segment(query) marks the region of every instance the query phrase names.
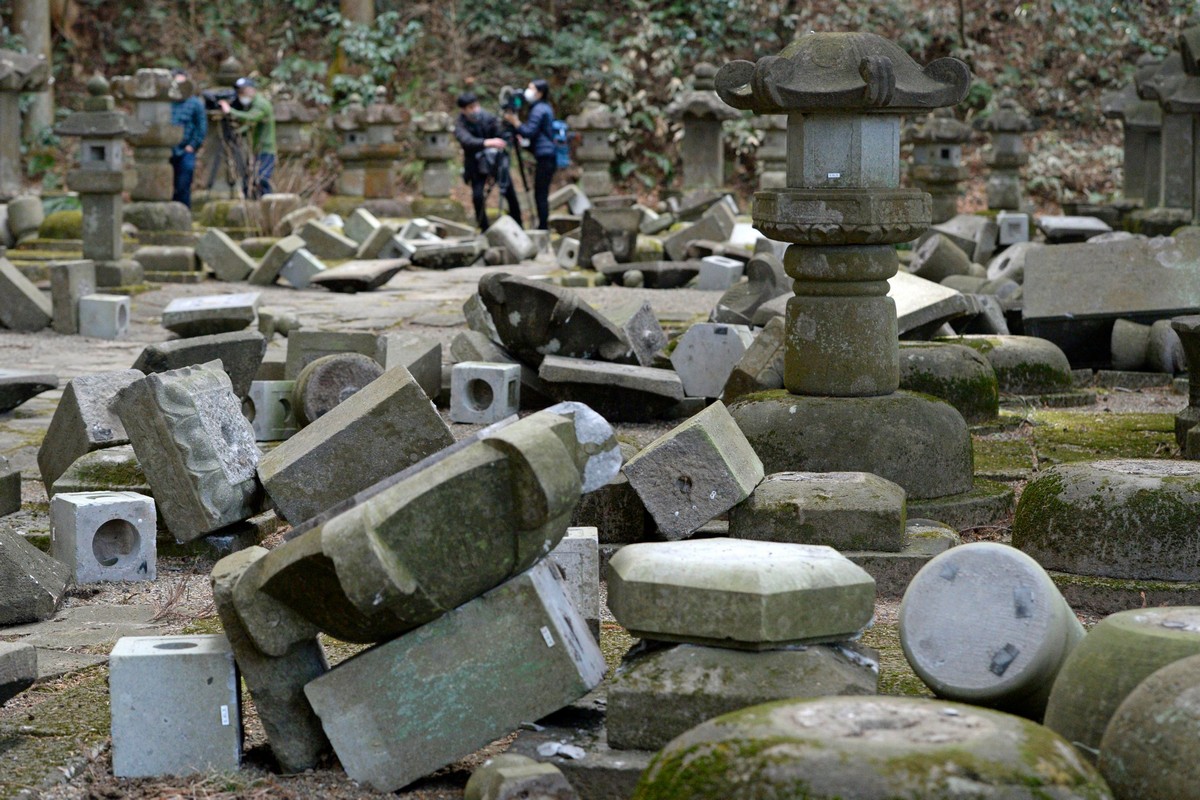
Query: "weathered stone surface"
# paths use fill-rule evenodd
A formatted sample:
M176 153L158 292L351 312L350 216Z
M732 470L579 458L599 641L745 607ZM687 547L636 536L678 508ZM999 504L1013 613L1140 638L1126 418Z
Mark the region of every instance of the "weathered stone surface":
M382 224L380 220L366 208L358 208L347 217L343 226L345 235L349 238L361 245L372 233L380 228Z
M260 294L250 293L205 296L173 299L162 313L162 327L182 337L210 335L242 330L255 323Z
M245 398L265 355L267 343L262 334L252 331L238 331L204 336L199 336L148 345L134 363L132 369L148 374L165 372L183 367L215 361L220 361L225 372L229 376L234 394L241 399Z
M167 526L179 542L187 542L255 514L259 499L259 488L255 473L259 456L252 427L241 413L241 404L233 393L231 383L218 361L139 378L118 392L112 406L124 426Z
M97 285L95 263L87 260L53 263L49 266L54 330L61 334L68 335L79 333L79 312L78 305L81 298L96 293Z
M1082 626L1049 577L1033 559L1014 548L994 542L977 542L952 548L931 560L915 577L905 593L899 616L901 644L912 668L939 697L994 708L1041 720L1054 680L1067 657L1085 634ZM963 625L961 613L966 608L978 624Z
M633 354L639 364L645 367L652 366L657 356L667 345L669 340L658 319L651 304L647 300L639 305L627 304L613 308L602 307L603 314L620 327L629 343Z
M311 283L336 292L350 292L371 291L382 286L411 264L406 258L394 258L384 259L377 258L368 260L353 260L327 269L312 277Z
M450 406L449 415L452 422L474 424L492 424L516 414L520 407L520 365L507 362L494 363L466 361L454 364L451 370Z
M600 267L596 269L612 283L631 288L666 289L683 287L699 274L700 261L688 260L686 261L636 261L628 263L619 263L609 267Z
M358 353L373 358L377 358L379 347L379 337L372 333L364 332L334 331L307 329L299 329L288 335L285 377L289 380L296 380L301 372L307 365L320 358L330 355L344 353Z
M342 401L262 458L257 474L282 516L294 523L302 522L453 443L454 438L427 396L407 371L399 367L389 370Z
M753 341L754 335L747 326L713 323L699 323L691 326L677 342L670 358L672 365L683 384L687 396L716 398L720 395L734 368L742 358Z
M999 390L995 372L987 359L973 348L948 343L900 342L901 389L935 396L954 406L968 424L977 424L998 418L999 409Z
M118 392L143 376L142 372L131 369L77 377L69 381L57 406L38 453L38 468L48 494L52 494L52 486L74 461L89 452L104 448L127 444L129 440L124 427L111 405Z
M297 423L303 428L347 399L383 374L384 369L373 356L349 352L323 356L307 364L296 378L292 396L292 405Z
M19 534L6 527L0 527L0 626L8 626L48 619L56 612L67 588L72 582L71 569L30 544Z
M48 495L52 496L60 492L119 491L132 491L152 497L151 491L131 446L127 444L92 451L76 459L54 482L48 490Z
M293 255L305 247L305 241L297 235L288 235L276 241L268 250L247 280L252 285L267 286L275 283L283 267Z
M58 377L51 373L6 369L0 369L0 414L19 406L29 399L43 392L58 388Z
M653 528L653 522L647 513L640 498L630 485L623 472L619 472L609 483L582 496L571 520L571 527L596 527L599 544L627 544L642 540ZM621 443L622 461L628 461L637 451L637 447L627 443Z
M331 228L317 221L308 221L300 229L298 234L304 241L307 249L319 258L326 259L347 259L355 257L359 245L352 239L337 232Z
M973 312L976 308L961 292L901 271L889 279L889 297L896 303L897 328L900 335L921 329L932 330L947 321Z
M547 560L553 563L563 576L569 597L584 619L593 638L599 643L601 610L600 593L600 560L598 542L598 530L594 527L581 527L571 526L557 546L547 554Z
M829 546L841 551L853 550L900 551L905 543L905 491L896 484L868 473L818 473L784 472L767 476L744 502L730 511L729 536L737 538Z
M1100 235L1112 232L1112 227L1096 217L1085 216L1043 215L1036 217L1036 227L1044 233L1048 244L1062 244L1083 242Z
M791 280L785 273L782 260L772 253L757 253L745 266L746 281L736 284L728 289L717 303L712 316L714 322L748 325L752 323L758 308L768 301L791 293Z
M909 517L906 524L904 546L899 552L865 551L845 551L844 555L862 568L875 579L878 598L900 599L917 573L934 557L961 543L961 538L953 528L943 523L927 519L916 519Z
M15 331L38 331L50 325L53 317L51 300L47 297L1 254L0 257L0 325Z
M394 791L516 729L521 722L541 717L579 698L601 682L605 670L603 656L565 594L561 580L545 565L539 565L420 629L354 657L304 688L349 776L382 791ZM483 635L492 643L485 649L478 646Z
M718 401L649 445L625 465L624 472L655 520L661 533L671 539L683 538L710 520L747 498L764 476L763 464L723 404Z
M529 757L507 752L490 759L473 772L464 790L464 800L578 800L579 796L559 769L551 764L538 762Z
M32 645L13 642L0 642L0 706L10 699L31 686L37 678L37 651Z
M1200 654L1200 607L1185 606L1140 609L1121 612L1102 619L1076 647L1063 666L1051 692L1045 715L1045 725L1074 744L1089 761L1096 761L1104 732L1120 705L1139 684L1157 670L1175 661Z
M935 233L926 238L916 250L908 271L925 279L939 283L949 276L968 275L972 261L970 256L947 236Z
M300 248L288 258L280 272L279 276L291 287L297 289L305 289L311 282L312 278L324 272L326 268L323 262L306 248Z
M786 327L784 317L773 317L755 337L731 372L722 392L722 399L728 403L748 394L783 388L784 355Z
M376 359L386 370L401 366L408 370L431 399L435 398L440 390L442 358L442 343L415 334L404 332L381 334L378 339Z
M505 215L493 222L488 228L485 235L489 244L496 247L505 247L516 263L536 255L536 247L526 232L509 216Z
M0 455L0 517L17 512L21 507L21 472L10 468L8 459Z
M945 222L932 225L927 236L942 234L948 238L968 255L973 263L986 264L995 250L999 231L997 224L990 216L971 214L958 214Z
M875 585L871 576L829 547L729 539L700 539L683 542L639 543L622 547L609 562L608 603L615 617L631 634L642 638L767 651L798 643L841 641L853 636L867 624L874 612Z
M1064 800L1110 800L1112 796L1101 777L1064 739L1029 721L998 712L962 704L903 697L834 697L808 700L792 700L752 707L711 720L676 738L655 757L632 797L636 800L685 796L694 800L745 800L766 796L793 796L797 786L811 800L959 797L1032 798L1040 794Z
M678 404L684 397L683 385L676 373L670 370L550 355L544 358L537 373L542 391L561 401L573 400L586 403L607 419L613 421L642 421L659 417Z
M1080 575L1163 580L1200 580L1200 465L1193 462L1127 459L1057 465L1042 473L1024 489L1013 523L1013 545L1033 556L1045 568Z
M875 694L878 681L877 653L853 644L814 645L792 649L752 653L730 649L683 644L664 647L641 645L628 652L611 679L607 693L607 725L609 745L619 749L658 750L689 729L712 718L750 706L792 698Z
M688 244L697 240L725 241L731 236L736 219L734 213L726 203L716 203L707 210L696 223L667 236L663 241L664 250L672 261L685 261Z
M256 268L256 262L234 241L225 233L217 228L210 228L196 243L195 250L196 256L215 273L220 281L235 282L245 280Z
M994 371L1000 392L1019 395L1046 394L1067 391L1074 387L1070 363L1064 353L1053 342L1030 336L997 336L976 334L942 338L937 341L965 345L974 349L986 358Z
M484 333L471 330L457 335L451 344L451 357L454 362L469 361L479 361L497 363L520 363ZM523 409L540 409L555 402L551 394L549 385L539 377L538 370L521 363L521 394L520 398Z

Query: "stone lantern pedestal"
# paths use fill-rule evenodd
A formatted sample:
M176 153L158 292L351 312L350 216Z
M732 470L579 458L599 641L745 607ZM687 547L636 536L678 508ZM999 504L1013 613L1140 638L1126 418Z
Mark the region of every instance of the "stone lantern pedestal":
M1024 110L1014 99L1004 98L997 103L989 117L976 123L976 128L991 134L992 152L984 159L990 168L986 189L989 210L1020 211L1023 202L1020 169L1029 160L1024 146L1023 135L1034 129L1033 123Z
M579 183L581 190L591 198L611 195L613 191L611 172L616 153L610 140L617 125L617 119L611 108L601 102L598 92L591 92L580 113L567 118L567 125L580 135L580 143L574 155L581 168Z
M137 182L137 174L124 163L124 139L145 133L144 126L115 109L114 99L109 92L109 83L98 74L87 83L89 97L85 100L83 110L72 114L54 130L59 136L75 136L80 138L78 167L67 174L67 186L79 193L82 210L82 245L84 258L95 262L97 282L99 286L126 286L142 283L143 271L137 262L124 257L121 231L123 219L123 193L132 190Z
M750 395L735 402L729 409L763 461L767 473L786 471L866 471L901 484L911 502L938 498L943 507L972 502L972 444L966 423L954 407L923 395L899 391L899 346L894 302L888 297L889 281L899 267L895 245L914 239L930 225L931 199L923 191L900 187L900 116L957 104L967 92L970 76L964 63L947 57L922 68L892 42L867 33L824 33L802 36L776 57L728 63L717 76L716 89L726 103L759 114L788 114L786 187L756 193L752 213L756 228L771 239L790 243L784 261L795 295L787 304L784 390Z
M453 134L454 121L450 114L443 112L428 112L414 121L414 129L418 140L417 155L424 163L421 180L421 197L412 202L413 214L419 217L437 216L464 222L468 219L463 205L450 197L452 189L461 179L453 161L460 151Z
M962 163L962 147L971 139L972 127L956 119L951 108L942 108L936 110L920 123L909 129L907 138L913 145L913 162L910 173L913 184L932 195L932 223L937 224L950 219L958 213L957 204L960 193L959 183L968 177L968 171Z
M0 49L0 203L5 203L21 194L23 169L20 146L21 142L21 115L19 102L21 93L43 91L50 83L50 64L43 56L17 53L13 51Z
M716 69L712 64L702 63L696 65L693 75L693 88L684 91L664 109L668 119L682 123L684 134L681 143L681 154L684 192L710 188L720 188L724 183L724 145L723 122L738 118L738 112L732 108L713 90Z

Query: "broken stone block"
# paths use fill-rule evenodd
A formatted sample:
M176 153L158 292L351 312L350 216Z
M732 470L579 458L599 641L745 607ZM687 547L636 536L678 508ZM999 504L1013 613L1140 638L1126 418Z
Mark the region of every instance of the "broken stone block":
M730 513L729 536L738 538L830 546L840 551L859 550L898 552L905 545L906 493L898 484L868 473L856 472L813 473L809 472L785 472L768 475L744 502L734 507Z
M251 383L244 405L249 403L249 410L246 416L250 419L255 435L256 441L282 441L288 439L299 429L292 404L292 396L295 382L283 380L256 380Z
M684 644L666 646L644 643L628 652L611 678L607 694L607 728L609 745L615 748L657 751L677 736L708 719L751 706L794 698L875 694L878 682L877 653L855 644L824 644L785 650L746 652L733 649Z
M51 498L51 553L70 568L77 584L116 581L153 581L156 576L156 515L154 499L132 492L102 492L60 493Z
M79 333L79 302L82 297L95 294L97 286L95 263L89 260L56 262L49 265L53 327L56 332L66 335Z
M255 471L260 457L250 422L242 415L240 404L219 360L140 378L119 391L112 406L123 424L167 526L179 542L187 542L253 515L258 507L259 489Z
M738 282L742 276L745 266L745 262L719 255L712 255L700 259L701 266L698 280L695 288L702 290L717 291L725 291Z
M211 578L214 604L221 619L223 631L234 653L239 671L253 697L256 710L266 732L271 749L284 772L293 773L312 768L330 747L318 719L303 694L303 686L326 672L328 667L323 649L315 637L295 645L284 656L272 657L260 652L247 632L234 600L234 588L251 566L268 553L262 547L251 547L225 557L214 566Z
M33 645L14 642L0 642L0 706L34 684L37 678L37 656L36 649Z
M874 615L875 582L866 572L830 547L717 538L677 542L638 543L622 547L609 561L608 604L617 620L635 637L752 650L774 650L791 644L840 641L853 637Z
M948 237L941 234L934 234L925 239L916 250L912 260L908 267L909 272L927 280L940 283L947 277L968 275L972 264L970 256Z
M579 796L560 770L551 764L540 763L530 758L513 753L506 752L487 761L473 772L464 790L464 800L578 800Z
M1083 627L1050 578L1036 561L1013 547L993 542L976 542L955 547L933 558L914 578L905 593L899 614L900 638L907 659L917 674L940 698L994 708L1040 721L1055 678L1067 657L1084 636ZM977 624L962 626L960 613L966 608Z
M144 376L140 370L132 369L80 376L69 381L57 406L38 453L38 468L48 494L52 494L52 485L75 460L94 450L128 444L129 440L124 427L111 405L118 392Z
M9 460L0 455L0 517L19 511L21 506L21 472L10 468Z
M163 311L161 324L166 329L183 337L202 336L243 330L255 323L260 294L256 292L237 294L215 295L187 298L177 298L171 301Z
M754 797L788 796L799 785L811 800L846 798L952 797L966 790L984 797L1045 795L1073 800L1112 797L1099 773L1064 739L1032 722L996 711L926 699L903 697L829 697L788 701L752 707L707 721L670 742L656 757L643 776L633 800L665 796L705 800L725 800L748 797L746 775L753 775ZM967 773L971 789L961 788Z
M1049 394L1070 391L1074 385L1070 363L1063 351L1050 341L1030 336L964 335L942 338L937 341L965 345L974 349L986 358L995 373L1000 392L1019 395Z
M319 418L378 378L384 371L381 365L372 357L357 353L347 352L324 356L309 363L296 378L292 396L292 408L297 424L302 428Z
M38 394L57 388L58 384L58 376L48 373L27 371L0 368L0 414L17 407Z
M286 214L280 221L278 226L280 236L286 236L291 235L299 231L307 222L321 219L325 213L319 208L308 204Z
M584 619L593 637L598 642L600 638L600 565L598 531L595 527L569 527L563 540L546 556L562 573L570 598Z
M198 265L194 247L188 246L156 245L140 245L134 253L134 258L143 268L146 273L171 273L191 277L202 268Z
M453 443L454 438L425 393L408 372L400 367L387 371L312 422L264 457L258 467L259 478L282 516L294 524L302 522Z
M660 532L669 539L681 539L747 498L764 476L763 465L724 405L718 401L647 446L625 465L624 472L658 525Z
M752 331L745 326L710 323L698 323L690 327L679 340L670 358L672 366L682 382L685 394L689 396L714 398L719 397L735 366L740 362L754 338Z
M685 261L687 248L691 242L702 239L718 241L727 241L733 231L736 220L734 212L724 203L715 203L693 224L667 236L663 242L664 250L669 258L674 261Z
M616 326L586 304L572 291L504 273L489 273L480 279L479 293L496 327L502 344L522 362L536 366L548 355L608 361L628 359L630 347L623 334Z
M1031 242L1020 242L1006 248L989 261L987 267L987 278L992 281L1010 280L1023 284L1024 276L1024 268L1027 254L1032 251L1047 246L1041 243Z
M570 527L596 528L599 544L626 544L643 540L653 529L653 524L636 492L632 488L623 472L619 472L609 483L582 497L571 519ZM622 460L626 461L637 453L637 448L627 443L621 443Z
M726 403L748 394L783 388L784 355L786 326L783 317L773 317L757 335L730 373L721 395Z
M37 549L19 534L4 526L0 526L0 627L48 619L55 614L68 586L72 583L71 571L68 566Z
M393 791L468 754L517 728L523 721L537 719L580 698L601 682L605 669L604 658L566 594L562 582L547 565L539 565L415 631L362 653L306 685L305 691L349 777L381 791ZM478 647L481 635L491 642L484 652ZM388 730L385 741L370 732Z
M298 289L305 289L314 278L326 269L325 264L306 248L301 248L291 255L281 269L279 275L284 280L292 287Z
M235 771L240 767L242 738L240 684L233 654L224 635L122 637L110 653L109 664L113 775L123 777L183 776L198 773Z
M379 258L384 251L390 248L393 239L399 231L393 224L385 223L375 230L364 240L360 244L355 257L360 260L374 260Z
M552 355L544 358L538 372L544 392L563 401L572 400L586 403L607 419L613 421L643 421L660 417L676 406L684 397L683 385L676 373L670 370L624 364L615 364L578 358L566 358Z
M996 222L987 216L971 214L958 214L945 222L932 225L927 233L918 240L918 246L928 237L938 234L943 234L968 255L973 263L986 264L996 249L998 230Z
M1037 228L1042 231L1048 244L1063 244L1084 242L1096 236L1113 232L1112 227L1096 217L1084 216L1067 216L1043 215L1036 218Z
M210 228L197 241L195 247L195 255L214 272L219 280L230 282L244 281L254 271L257 265L254 259L250 256L231 238L219 228Z
M486 335L472 330L457 335L451 344L451 357L454 362L475 361L495 363L520 363ZM548 384L539 377L538 371L521 363L521 389L520 398L523 409L535 409L542 408L554 402Z
M667 346L669 340L657 318L649 301L639 304L629 304L614 308L606 308L602 309L605 316L621 328L638 363L645 367L652 366L660 352Z
M286 379L295 380L307 365L320 358L330 355L342 353L358 353L374 359L378 356L379 337L373 333L365 332L333 331L309 329L301 329L292 332L288 337L285 375Z
M1120 612L1106 617L1093 627L1066 659L1052 688L1044 719L1045 726L1073 743L1088 761L1095 762L1106 729L1123 701L1150 675L1171 663L1200 654L1200 607L1149 607Z
M527 233L509 215L504 215L491 224L485 233L486 238L489 244L496 247L503 247L509 252L516 263L532 257L537 253L536 247Z
M267 341L260 333L251 331L238 331L204 336L199 336L147 345L131 368L146 374L161 373L188 366L220 360L223 369L229 377L234 394L241 399L245 398L260 367L267 348Z
M968 424L977 424L996 419L999 412L999 387L994 370L986 358L971 347L937 342L900 342L900 389L927 394L938 397L954 406Z
M444 242L434 242L399 251L399 255L409 258L414 266L430 269L451 269L469 266L477 262L486 248L478 240L472 239L468 241L456 240L448 240ZM385 257L394 257L385 250L381 255Z
M376 231L382 226L381 221L373 214L365 208L358 208L346 218L343 228L346 236L361 245Z
M584 212L581 220L579 238L580 244L577 262L580 267L593 268L592 259L595 254L603 252L611 252L618 262L629 262L636 252L638 230L641 218L641 212L632 208L593 208Z
M128 333L131 313L131 299L126 295L92 294L81 298L78 303L79 321L79 335L86 337L108 339L120 338Z
M247 280L252 285L267 286L275 283L285 265L294 255L305 247L305 241L297 235L288 235L273 243Z
M619 263L612 267L607 267L599 270L605 278L615 284L631 288L667 289L683 287L700 273L700 261L637 261L629 263Z
M372 291L386 284L398 273L411 264L406 258L374 258L369 260L354 260L332 267L312 276L311 283L325 288L331 291L352 293L363 291Z
M300 228L298 235L304 240L306 249L319 258L324 259L337 260L354 258L358 248L358 243L348 237L338 233L328 226L316 221L309 221Z
M442 358L442 344L412 333L401 332L384 334L378 337L376 359L386 370L401 366L408 370L431 399L435 397L440 389Z
M578 261L580 249L580 242L577 238L566 236L561 239L559 249L556 255L557 264L564 269L576 269L579 265Z
M31 332L40 330L50 325L53 318L52 301L47 297L1 254L0 256L0 325L11 330Z
M495 422L517 413L520 407L520 366L512 363L493 363L468 361L454 364L452 374L450 415L451 421L459 423L486 424Z
M733 285L725 293L718 302L712 316L713 322L748 325L752 323L758 308L767 302L778 297L791 294L792 279L786 275L782 260L772 253L758 253L743 267L747 280Z
M48 493L51 497L59 492L132 491L150 497L152 493L130 445L121 445L91 452L77 458L70 466L53 484Z

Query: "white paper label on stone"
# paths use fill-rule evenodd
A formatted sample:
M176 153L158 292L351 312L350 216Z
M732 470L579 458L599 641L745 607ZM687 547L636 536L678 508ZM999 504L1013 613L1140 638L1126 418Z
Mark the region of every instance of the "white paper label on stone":
M542 626L540 629L541 634L548 647L552 647L556 644L554 638L548 627Z
M831 172L826 176L830 179L836 179L841 178L841 172Z
M221 705L220 709L222 726L230 726L230 718L229 709L227 705Z

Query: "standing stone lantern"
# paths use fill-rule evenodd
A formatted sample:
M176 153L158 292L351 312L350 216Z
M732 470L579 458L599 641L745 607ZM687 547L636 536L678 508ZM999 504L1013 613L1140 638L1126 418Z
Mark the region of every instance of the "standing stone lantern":
M932 223L945 222L957 214L957 202L960 194L959 183L968 177L968 171L962 162L962 148L971 138L973 128L956 118L951 108L939 108L918 124L909 129L907 138L913 145L913 162L910 175L915 186L929 193L932 198Z
M198 205L209 199L237 199L241 192L241 180L236 170L236 162L230 151L231 144L225 137L233 134L234 126L217 107L207 109L208 125L205 142L199 154L196 171L204 188L203 192L194 193L194 202ZM232 95L236 80L245 74L243 64L231 55L219 64L211 91Z
M377 207L393 204L395 193L395 166L402 146L396 139L395 127L405 121L404 110L398 106L377 102L365 106L356 98L352 98L351 104L334 117L333 124L341 136L341 145L337 151L343 167L337 186L339 194L362 203L362 199L382 201L370 205ZM398 208L385 211L386 216L400 216Z
M1022 189L1019 170L1029 160L1024 145L1023 135L1036 127L1023 108L1012 97L999 100L991 114L985 119L976 121L975 128L991 134L992 151L985 159L991 170L986 185L987 201L989 210L1021 211Z
M1184 75L1172 85L1170 92L1161 99L1166 119L1181 118L1186 121L1186 127L1180 131L1179 139L1188 143L1186 157L1183 152L1178 153L1178 160L1173 160L1173 171L1183 171L1187 186L1180 193L1181 198L1186 197L1191 215L1190 220L1192 225L1200 224L1200 159L1196 155L1196 143L1200 141L1200 57L1200 25L1183 30L1179 37L1180 53Z
M1119 90L1101 97L1102 112L1106 118L1120 120L1123 132L1123 198L1128 202L1148 207L1157 203L1159 160L1159 138L1161 134L1162 114L1160 106L1154 101L1141 99L1138 92L1138 81L1136 80ZM1139 60L1138 75L1153 72L1160 62L1152 58ZM1155 198L1150 200L1147 190L1152 184Z
M1137 76L1139 97L1157 103L1162 111L1160 133L1158 141L1158 191L1153 196L1154 200L1132 216L1135 231L1151 236L1169 235L1178 227L1188 224L1192 218L1191 207L1193 194L1192 169L1194 162L1191 116L1172 104L1174 111L1168 108L1169 101L1186 77L1182 54L1174 50L1144 78L1140 69Z
M894 43L870 33L810 33L794 41L778 56L726 64L717 75L716 90L727 104L759 114L788 114L786 187L756 193L752 210L755 227L770 239L790 243L783 262L795 284L786 311L784 390L755 394L736 401L730 410L770 473L785 471L867 471L901 484L911 500L959 495L972 489L972 445L965 421L953 407L923 395L899 391L899 347L895 304L887 292L899 265L895 245L915 239L931 224L931 198L921 190L900 187L900 117L960 103L969 88L970 74L965 64L954 58L938 59L923 68Z
M339 145L337 152L342 168L336 184L336 190L339 195L362 198L365 184L365 164L361 156L362 149L368 144L364 118L365 110L358 95L352 95L347 105L330 120L339 137Z
M450 198L451 191L459 180L458 172L453 166L453 159L461 152L454 137L454 118L443 110L424 113L413 121L418 143L416 153L423 162L423 167L420 189L422 197L413 201L413 214L419 217L436 216L465 221L466 217L462 204Z
M20 147L21 139L21 114L19 106L20 94L27 92L43 91L50 83L50 64L43 56L23 54L8 50L0 49L0 203L6 202L21 194L23 172Z
M617 118L611 108L600 101L599 93L592 91L589 95L580 112L566 119L568 126L580 134L580 143L574 154L581 167L579 183L583 192L591 198L611 195L613 190L611 171L616 152L610 140L617 125Z
M720 188L724 183L724 148L723 123L739 116L714 90L714 80L717 70L712 64L702 63L696 65L693 75L693 88L682 92L666 107L665 112L670 120L681 122L684 131L681 146L683 188L684 192L707 188Z
M1154 78L1162 66L1162 61L1153 58L1140 61L1133 81L1139 100L1143 101L1132 115L1127 115L1125 122L1126 131L1139 130L1145 134L1145 176L1143 188L1143 207L1150 208L1157 206L1161 197L1162 175L1161 171L1162 133L1162 114L1152 87Z
M762 118L765 128L762 141L757 150L756 155L759 165L759 190L786 188L787 155L787 129L788 117L784 115L767 115Z
M292 99L281 99L274 102L277 153L281 160L286 159L302 160L313 154L312 126L318 116L317 110Z
M95 262L97 282L99 286L123 286L142 283L142 268L134 261L123 257L122 227L123 217L123 193L136 186L137 174L125 166L124 149L125 139L146 133L143 125L116 109L108 81L96 74L87 84L88 97L84 102L83 110L72 114L56 127L55 132L61 136L80 137L78 166L67 174L67 186L79 194L82 208L82 246L84 258Z

